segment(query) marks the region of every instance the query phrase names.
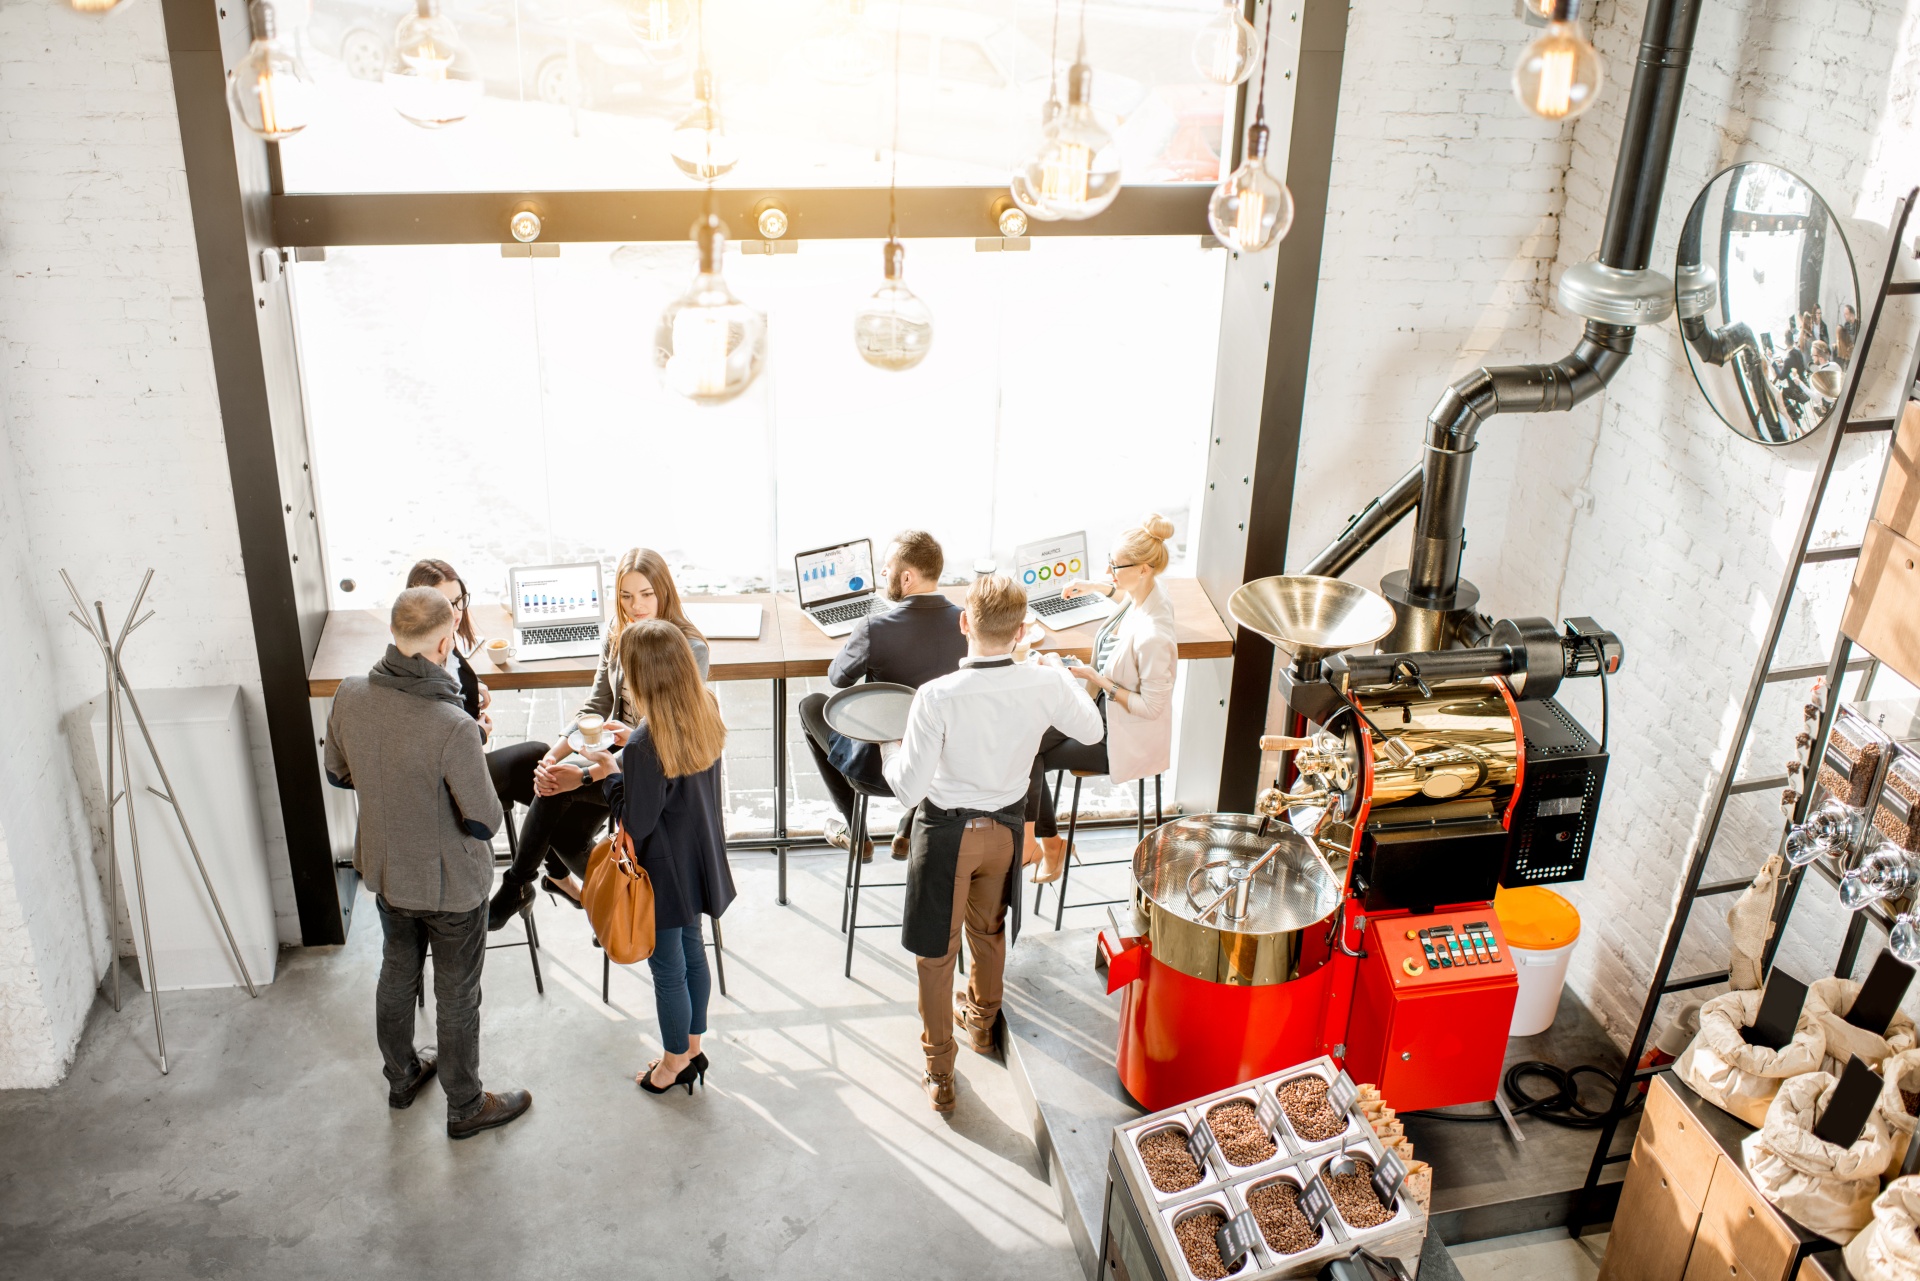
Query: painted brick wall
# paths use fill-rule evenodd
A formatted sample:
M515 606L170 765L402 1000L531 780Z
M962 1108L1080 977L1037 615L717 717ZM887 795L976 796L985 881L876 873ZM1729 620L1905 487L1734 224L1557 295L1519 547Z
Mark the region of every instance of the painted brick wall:
M1588 926L1570 981L1623 1041L1636 1020L1678 880L1733 723L1826 435L1776 451L1745 442L1717 421L1695 388L1677 329L1670 323L1641 332L1634 357L1604 397L1569 415L1496 424L1482 433L1519 439L1518 472L1498 544L1468 553L1468 574L1498 587L1493 595L1598 617L1624 634L1629 661L1612 688L1614 757L1589 880L1568 890ZM1679 227L1695 194L1715 170L1741 159L1767 159L1803 174L1832 204L1854 249L1864 288L1877 281L1893 195L1920 181L1920 146L1911 109L1920 89L1920 10L1902 0L1837 0L1812 12L1780 0L1736 0L1707 6L1702 18L1652 265L1670 274ZM1554 276L1597 250L1644 0L1615 0L1595 33L1615 80L1600 104L1576 124ZM1831 971L1845 914L1823 882L1812 883L1781 950L1781 962L1807 979ZM1844 564L1810 569L1787 627L1786 655L1823 660L1851 569ZM1770 852L1779 832L1775 793L1734 799L1709 877L1747 874ZM1852 542L1861 532L1883 445L1850 441L1818 528L1826 542ZM1787 757L1805 687L1775 687L1747 758L1756 771L1776 772ZM1723 915L1729 899L1708 905L1679 962L1683 972L1725 965ZM1549 310L1541 327L1548 352L1568 350L1580 322ZM1598 723L1597 690L1587 681L1566 699L1590 725Z
M7 653L36 652L29 673L71 726L66 773L94 776L81 713L102 683L97 651L65 614L70 605L55 571L68 568L88 598L101 597L116 624L146 567L158 570L148 601L157 614L128 644L126 663L137 688L236 682L249 691L250 727L283 940L297 937L209 349L160 6L136 0L103 17L82 15L46 0L0 0L0 392L20 525L26 536L24 591L46 624L38 645ZM26 777L42 766L0 733L0 777ZM29 919L39 908L17 862L25 856L9 823L16 892ZM92 847L104 851L102 797L87 798ZM131 946L123 914L119 934L124 954ZM68 981L42 972L42 985Z

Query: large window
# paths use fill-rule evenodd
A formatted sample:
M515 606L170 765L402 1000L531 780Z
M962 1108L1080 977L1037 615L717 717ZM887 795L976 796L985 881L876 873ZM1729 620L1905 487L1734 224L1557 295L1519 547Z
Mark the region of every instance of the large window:
M484 95L470 118L444 131L420 130L391 109L381 82L399 17L413 8L409 0L313 0L302 39L326 109L315 125L281 146L283 183L288 192L642 189L686 185L667 153L670 133L691 102L698 40L691 0L443 0L483 82ZM921 185L996 185L1035 141L1048 86L1074 55L1081 5L1063 5L1057 65L1049 66L1055 6L1042 0L975 0L894 5L853 0L706 0L706 43L720 107L742 158L720 185L745 187L872 186L887 182L892 147L896 18L900 23L900 182ZM1193 32L1218 9L1218 0L1128 0L1092 7L1086 17L1095 107L1120 140L1130 183L1217 182L1222 138L1229 133L1234 94L1199 77L1189 54Z
M694 271L689 244L565 245L558 257L504 257L496 245L337 249L291 270L335 608L370 608L388 601L412 560L433 553L456 561L481 599L499 599L509 565L613 557L636 543L661 549L689 591L790 587L793 553L839 540L925 526L943 540L955 573L984 558L1007 565L1017 543L1084 527L1097 554L1119 530L1154 509L1174 520L1183 559L1203 490L1225 255L1186 237L1039 240L1026 252L977 253L971 240L909 243L908 281L935 311L936 340L919 368L896 374L867 368L853 351L852 313L880 279L881 251L875 242L805 242L796 254L729 256L725 270L737 294L770 315L770 363L754 387L727 406L698 408L660 387L652 361L654 320Z

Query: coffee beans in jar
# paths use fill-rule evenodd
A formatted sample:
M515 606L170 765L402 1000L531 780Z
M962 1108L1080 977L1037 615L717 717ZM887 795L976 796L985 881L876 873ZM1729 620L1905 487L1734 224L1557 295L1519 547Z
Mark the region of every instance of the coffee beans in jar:
M1281 1255L1295 1254L1313 1247L1319 1242L1320 1233L1309 1221L1299 1206L1299 1190L1291 1183L1281 1179L1251 1189L1246 1195L1247 1205L1260 1227L1268 1246Z
M1883 793L1882 803L1876 806L1873 821L1874 827L1895 844L1903 849L1920 850L1920 822L1916 822L1916 809L1920 807L1920 763L1904 753L1897 755L1889 769L1883 792L1896 794L1908 810L1909 818L1903 822L1893 807L1889 806Z
M1216 1211L1208 1210L1182 1218L1175 1226L1175 1233L1192 1274L1201 1281L1215 1281L1232 1275L1222 1262L1215 1234L1227 1223L1225 1217Z
M1822 756L1816 780L1830 794L1850 806L1861 807L1867 804L1871 785L1882 755L1883 745L1873 730L1851 715L1843 714L1834 724L1826 751ZM1848 763L1847 775L1843 777L1830 761L1829 756L1838 756Z
M1194 1186L1201 1181L1202 1173L1186 1146L1187 1131L1177 1128L1169 1128L1152 1133L1139 1141L1138 1146L1142 1162L1155 1188L1163 1193L1177 1192Z
M1373 1163L1363 1159L1354 1159L1354 1171L1340 1174L1327 1173L1323 1180L1344 1221L1352 1228L1365 1229L1379 1226L1392 1218L1392 1209L1381 1203L1372 1185Z
M1232 1099L1215 1106L1207 1112L1206 1119L1223 1154L1229 1163L1237 1167L1249 1166L1268 1160L1277 1153L1277 1144L1260 1124L1253 1102L1245 1099Z
M1295 1078L1281 1085L1276 1092L1279 1103L1294 1133L1309 1144L1335 1138L1347 1128L1347 1118L1333 1108L1328 1100L1328 1082L1316 1075L1308 1075Z

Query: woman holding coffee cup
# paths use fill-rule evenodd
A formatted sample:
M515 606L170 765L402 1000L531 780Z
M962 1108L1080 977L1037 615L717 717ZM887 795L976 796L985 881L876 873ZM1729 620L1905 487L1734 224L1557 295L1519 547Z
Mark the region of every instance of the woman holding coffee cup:
M655 950L649 959L664 1054L636 1074L636 1083L653 1095L683 1084L691 1095L696 1078L703 1083L709 1062L701 1049L711 985L702 932L702 916L719 918L736 895L725 848L721 808L721 758L726 732L714 694L705 686L685 632L662 618L623 627L619 642L624 703L636 716L636 727L613 730L622 748L618 759L603 746L584 750L590 780L603 783L610 810L629 839L654 891Z
M579 907L581 873L595 833L606 816L600 789L583 787L583 773L575 764L563 763L573 750L565 733L533 763L532 782L535 797L521 835L519 857L505 875L490 910L490 927L499 929L533 897L533 879L550 847L562 866L549 857L541 887ZM612 730L617 744L637 721L624 694L619 638L633 624L658 619L673 625L687 640L703 682L709 667L709 644L686 616L679 593L663 557L649 548L632 548L621 557L615 571L615 617L591 692L574 719L585 741L588 727L597 721L599 738Z

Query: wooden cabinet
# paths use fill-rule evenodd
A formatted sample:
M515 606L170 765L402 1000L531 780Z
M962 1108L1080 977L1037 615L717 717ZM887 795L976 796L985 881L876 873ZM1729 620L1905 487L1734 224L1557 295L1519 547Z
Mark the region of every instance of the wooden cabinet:
M1701 1204L1688 1195L1681 1179L1668 1169L1643 1138L1636 1141L1598 1281L1683 1281L1701 1215Z
M1791 1281L1797 1257L1797 1240L1776 1210L1764 1200L1732 1162L1725 1162L1717 1169L1703 1211L1685 1281L1716 1281L1724 1277L1754 1277L1762 1281Z
M1658 1158L1681 1190L1697 1208L1704 1206L1715 1167L1721 1157L1720 1146L1663 1077L1657 1077L1650 1088L1635 1146L1645 1143Z

